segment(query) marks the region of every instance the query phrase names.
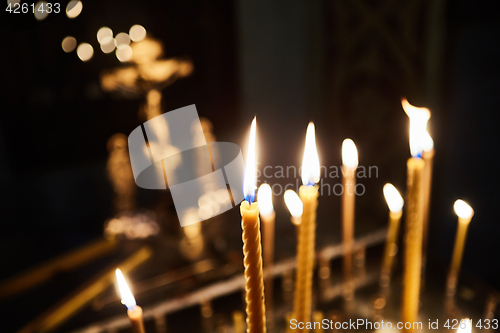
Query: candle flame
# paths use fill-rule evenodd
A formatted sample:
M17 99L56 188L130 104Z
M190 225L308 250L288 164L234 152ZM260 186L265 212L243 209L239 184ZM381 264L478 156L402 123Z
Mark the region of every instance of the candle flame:
M422 154L426 147L429 148L429 145L432 140L426 130L427 123L430 117L430 113L429 109L425 108L416 107L410 104L406 99L402 99L402 104L403 108L408 116L410 120L410 133L409 138L411 155L414 157L422 157ZM433 142L432 145L433 148Z
M284 199L287 207L290 212L291 215L296 218L300 218L302 216L303 210L303 204L300 198L295 191L289 189L285 191L284 195Z
M358 165L358 154L356 146L354 142L350 139L345 139L342 144L342 162L345 167L353 169L356 169Z
M301 177L304 185L314 185L319 182L320 174L320 165L316 146L315 137L315 128L314 123L310 122L307 129L306 136L306 140L304 153L303 157Z
M428 131L425 131L425 134L423 135L422 144L423 151L428 152L432 151L434 148L434 142Z
M462 200L456 200L454 204L454 208L455 212L459 217L465 219L469 219L473 217L474 211L471 206L464 201Z
M471 333L472 329L472 322L471 320L467 318L468 319L462 319L460 323L459 330L458 328L457 333Z
M257 194L257 198L259 205L260 214L264 216L272 214L274 210L272 200L272 190L270 185L266 183L263 183L259 188Z
M254 200L255 196L256 184L256 170L257 172L256 164L255 149L256 127L256 116L252 122L251 126L249 142L248 150L247 155L247 159L245 171L243 188L244 194L245 199L251 204Z
M383 190L384 196L386 200L388 206L391 212L396 213L401 211L403 207L404 203L404 201L401 195L397 189L392 185L392 184L388 183L384 185Z
M133 310L136 306L136 302L134 297L120 269L116 269L116 276L121 296L121 302L126 306L128 310Z

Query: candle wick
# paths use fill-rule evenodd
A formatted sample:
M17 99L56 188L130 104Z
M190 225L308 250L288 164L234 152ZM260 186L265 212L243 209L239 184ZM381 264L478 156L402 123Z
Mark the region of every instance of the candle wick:
M245 199L249 204L250 207L251 205L254 201L255 197L254 195L247 195L245 198Z

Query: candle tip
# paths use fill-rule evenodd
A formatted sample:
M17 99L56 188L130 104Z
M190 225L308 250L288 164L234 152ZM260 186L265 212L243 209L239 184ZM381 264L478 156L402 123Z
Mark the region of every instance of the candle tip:
M300 198L295 191L289 189L285 191L284 195L284 199L287 207L290 212L291 215L296 218L300 218L302 216L303 212L303 204Z
M392 184L388 183L384 185L383 190L384 196L385 198L390 211L394 213L400 212L402 209L404 204L404 200L399 192Z
M270 185L266 183L263 183L259 188L257 194L257 200L259 204L259 207L261 215L268 215L273 213L274 209L272 201L272 190Z
M473 214L474 216L474 211L471 206L464 201L459 199L455 201L454 206L455 213L461 218L467 219L468 218L472 218Z
M343 165L349 168L357 168L358 164L358 154L357 149L355 144L352 140L348 138L343 141L342 146L342 161Z

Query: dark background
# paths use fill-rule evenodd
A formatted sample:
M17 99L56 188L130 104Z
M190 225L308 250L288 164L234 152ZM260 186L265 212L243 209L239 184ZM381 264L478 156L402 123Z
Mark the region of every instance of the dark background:
M320 159L323 166L340 165L340 149L343 138L350 137L357 143L361 165L378 166L379 178L359 180L366 186L366 194L357 200L357 234L367 232L386 223L386 207L382 194L383 183L390 182L403 191L405 187L405 161L409 157L407 117L400 106L400 98L405 95L413 105L430 107L432 114L429 127L436 149L430 228L429 260L445 268L450 260L456 225L453 203L459 197L470 203L475 212L469 231L462 269L496 288L500 287L499 246L500 224L498 220L498 134L500 95L499 2L445 1L270 1L207 1L83 2L83 12L72 21L62 13L37 23L31 14L3 14L0 47L0 206L2 210L0 241L1 265L0 278L4 279L53 256L85 243L101 234L104 221L112 215L112 191L106 176L106 140L116 132L128 134L141 123L137 114L143 98L129 99L101 91L98 74L103 70L123 66L114 55L101 53L95 35L100 26L110 26L115 33L128 30L133 24L142 24L151 36L164 42L165 57L186 56L193 60L195 72L162 91L164 112L195 103L200 115L212 120L217 140L235 142L245 147L246 134L252 118L257 115L261 165L300 165L305 130L308 121L315 121ZM68 34L94 47L94 57L86 63L80 61L74 52L65 54L59 44ZM339 197L329 196L320 198L319 222L338 224L340 219ZM279 223L288 223L288 216L280 198L275 198ZM269 183L285 183L291 180L269 179ZM146 207L152 203L139 197L139 203ZM336 184L341 179L328 179L327 183Z

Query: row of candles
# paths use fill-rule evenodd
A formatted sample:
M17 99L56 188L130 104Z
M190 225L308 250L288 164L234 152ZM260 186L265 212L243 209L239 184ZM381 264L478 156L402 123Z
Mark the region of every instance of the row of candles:
M402 105L410 120L410 150L412 156L407 163L406 223L404 237L404 257L401 320L405 322L417 322L422 271L425 266L425 251L432 173L432 162L434 155L433 142L426 129L430 113L428 109L415 107L403 100ZM274 225L275 215L272 202L272 190L268 184L261 184L257 194L258 203L254 202L257 187L256 148L256 118L251 126L243 188L245 199L240 205L244 263L247 333L266 333L266 303L264 289L269 297L272 293L272 283L265 283L263 266L270 267L274 253ZM320 175L320 164L316 147L314 123L310 123L307 129L301 176L303 184L297 193L290 189L285 192L284 199L292 217L292 221L297 227L296 275L292 318L300 322L311 321L313 272L315 257L316 214L319 193L317 185ZM343 295L348 313L354 293L352 260L354 240L355 187L358 158L356 146L352 140L345 139L342 146L343 179L342 210L342 238L344 249L343 267L344 285ZM388 288L403 209L404 201L397 189L392 184L386 184L383 190L389 209L389 223L380 278L381 289ZM449 270L447 286L448 306L452 307L468 226L473 214L472 208L462 200L457 200L453 206L458 217L458 226L451 265ZM144 333L141 308L137 306L121 272L117 269L116 273L122 301L128 307L128 314L134 333ZM264 254L262 248L259 214L263 221Z

